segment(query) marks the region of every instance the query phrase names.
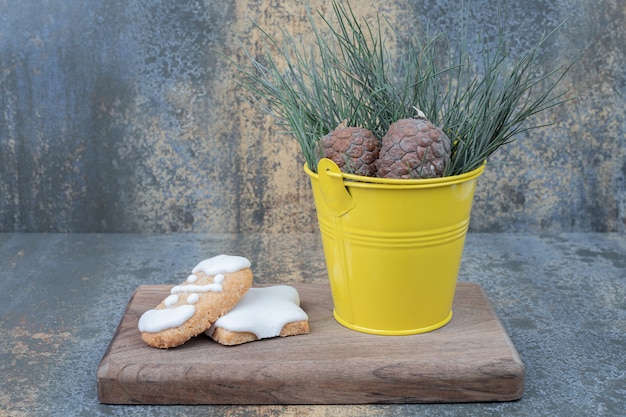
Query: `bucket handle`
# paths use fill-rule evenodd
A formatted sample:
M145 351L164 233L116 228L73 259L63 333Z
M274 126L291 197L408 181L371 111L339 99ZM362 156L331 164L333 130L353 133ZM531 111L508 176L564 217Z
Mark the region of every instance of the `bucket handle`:
M343 177L340 169L335 162L327 158L321 158L318 163L318 174L322 195L331 213L336 217L342 216L356 206L356 203L343 183Z

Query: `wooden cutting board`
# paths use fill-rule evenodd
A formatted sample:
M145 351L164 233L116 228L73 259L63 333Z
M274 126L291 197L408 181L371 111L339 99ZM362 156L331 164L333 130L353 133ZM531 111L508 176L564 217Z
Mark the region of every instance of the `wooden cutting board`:
M231 347L221 346L202 334L182 346L167 350L151 348L141 340L137 322L142 313L155 306L169 294L170 285L141 286L134 293L116 332L97 370L98 395L100 402L115 404L343 404L506 401L519 399L522 395L524 382L524 366L515 348L501 325L482 288L472 283L458 283L453 309L453 318L445 327L429 333L409 336L380 336L361 333L342 327L333 319L331 294L327 285L293 285L300 293L302 308L309 314L310 334L283 338L267 339Z

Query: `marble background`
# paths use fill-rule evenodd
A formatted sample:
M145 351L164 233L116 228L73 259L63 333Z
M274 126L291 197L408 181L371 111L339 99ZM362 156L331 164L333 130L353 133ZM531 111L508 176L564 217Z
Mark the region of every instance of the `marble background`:
M310 35L301 1L124 0L120 1L68 0L0 0L0 232L309 232L317 230L314 208L298 145L273 125L270 119L249 106L232 83L230 70L217 53L236 54L237 41L253 51L260 51L261 39L250 23L252 19L275 34L282 26L306 40ZM545 71L581 56L563 82L573 100L540 116L539 122L554 122L552 126L525 134L494 157L479 182L470 230L476 232L626 232L626 3L620 0L531 0L511 3L508 42L515 57L567 17L573 17L540 59ZM424 32L429 21L431 30L454 30L461 11L457 0L393 0L365 5L354 0L356 12L371 17L379 9L401 33ZM473 0L471 14L477 28L472 34L494 35L496 9L490 0ZM329 1L309 0L314 8L329 11Z

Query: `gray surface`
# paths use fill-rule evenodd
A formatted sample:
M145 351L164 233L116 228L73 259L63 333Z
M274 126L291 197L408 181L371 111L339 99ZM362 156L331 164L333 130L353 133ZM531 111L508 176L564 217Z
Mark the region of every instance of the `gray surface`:
M251 18L275 35L284 26L310 43L312 34L305 24L303 2L329 10L328 0L276 1L250 0L138 0L116 1L84 0L29 0L0 2L0 232L316 232L317 226L306 176L301 171L303 159L295 141L280 134L280 129L247 105L231 82L232 73L218 58L216 50L234 56L238 40L255 53L261 44L258 33L252 30ZM471 230L485 232L626 232L626 11L623 0L536 0L510 2L507 43L515 58L570 15L572 19L539 60L544 72L583 54L563 84L576 99L543 115L537 122L556 125L522 136L494 159L479 182ZM357 13L372 17L379 8L402 35L425 32L429 20L433 31L458 29L459 0L393 0L382 2L353 2ZM470 43L478 36L493 37L497 12L494 0L472 0Z
M527 367L524 397L518 402L473 404L345 406L174 406L158 407L101 405L97 400L95 372L131 294L139 284L177 283L199 260L221 253L240 254L252 259L256 283L304 283L325 282L325 271L318 234L247 235L219 234L134 235L130 234L0 234L0 354L0 416L189 416L193 415L248 416L275 415L332 416L616 416L625 415L626 403L626 238L619 234L562 234L541 236L521 234L469 234L459 279L479 283L484 289Z

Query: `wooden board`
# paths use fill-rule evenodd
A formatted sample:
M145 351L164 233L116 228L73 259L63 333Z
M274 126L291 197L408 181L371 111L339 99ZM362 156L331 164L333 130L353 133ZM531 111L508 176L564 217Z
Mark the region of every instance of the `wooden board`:
M379 336L360 333L341 326L333 319L331 294L327 285L294 285L300 292L302 308L309 314L310 334L283 338L267 339L233 347L222 346L202 335L177 348L161 350L144 345L136 326L142 313L158 304L168 293L171 286L141 286L134 293L118 328L99 366L97 373L98 394L100 402L115 404L343 404L508 401L521 398L524 381L524 365L494 312L482 288L473 283L459 283L453 307L453 319L445 327L429 333L409 336Z

